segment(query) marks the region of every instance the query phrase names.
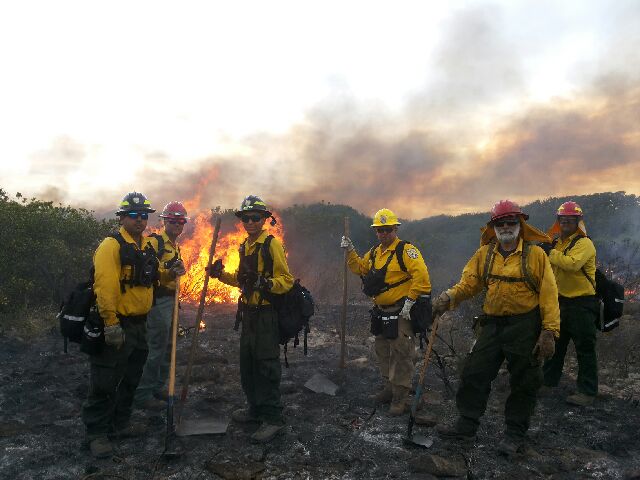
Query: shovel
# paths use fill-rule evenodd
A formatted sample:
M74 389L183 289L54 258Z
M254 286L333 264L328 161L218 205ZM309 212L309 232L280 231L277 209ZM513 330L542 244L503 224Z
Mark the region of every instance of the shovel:
M168 395L167 406L167 430L165 438L165 446L163 456L167 458L176 458L182 455L182 448L177 441L175 437L174 419L175 387L176 357L179 304L179 277L176 277L176 288L172 319L172 336L170 370Z
M229 419L204 418L182 421L182 412L187 398L192 368L198 343L198 336L200 324L203 316L208 285L210 277L208 268L205 274L204 282L201 293L199 306L196 317L194 332L190 349L188 363L184 379L180 397L180 402L177 417L177 423L176 434L182 436L206 434L222 434L226 433ZM213 236L209 252L209 256L207 265L210 267L214 257L219 235L221 224L221 218L217 215L215 222ZM214 216L210 219L214 224Z
M415 423L415 417L423 389L423 384L426 371L430 358L433 345L435 341L440 315L437 315L434 319L427 348L425 352L424 360L416 390L416 391L409 418L407 437L403 441L404 444L408 446L418 446L424 448L428 448L433 444L433 440L421 434L412 435L413 427Z

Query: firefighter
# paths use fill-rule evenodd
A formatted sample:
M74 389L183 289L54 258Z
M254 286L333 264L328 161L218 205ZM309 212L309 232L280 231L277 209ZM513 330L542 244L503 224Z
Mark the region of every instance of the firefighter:
M124 197L116 214L119 219L120 228L117 233L103 240L94 254L94 289L97 307L104 326L104 345L101 352L90 356L90 383L88 395L82 409L82 416L91 453L96 457L110 457L113 450L108 435L120 437L142 435L146 430L143 424L130 422L134 394L142 373L147 354L146 327L146 317L152 306L154 282L157 278L158 263L156 253L143 233L147 225L149 213L154 212L149 201L142 193L131 192Z
M540 245L548 252L549 260L554 271L558 288L561 320L560 336L556 346L555 355L543 366L545 387L557 387L562 373L564 360L569 342L573 339L578 363L577 392L565 398L568 403L580 406L592 405L598 389L598 380L596 346L596 322L599 316L599 301L595 294L596 250L593 243L587 236L581 207L572 200L562 204L557 211L557 220L549 231L549 235L554 237L554 242Z
M411 309L417 301L430 300L431 285L427 268L419 249L407 242L401 242L396 232L400 223L397 217L391 210L384 208L375 213L372 226L380 243L361 258L357 253L350 238L342 236L341 247L347 250L348 265L351 271L363 278L363 291L374 299L371 323L371 333L375 335L375 350L384 384L382 390L373 396L377 403L390 403L389 412L390 416L398 416L405 413L410 388L414 370L414 330L411 317L417 313ZM430 317L430 302L425 313Z
M135 405L140 408L150 410L161 410L166 408L166 394L163 390L165 382L168 377L170 361L170 333L175 299L176 277L186 274L180 254L180 250L176 242L188 220L187 212L182 203L174 201L167 204L160 215L164 226L162 233L149 235L152 245L157 253L159 261L159 285L154 288L154 305L147 317L147 335L149 351L140 382L135 395Z
M442 293L434 303L434 315L456 308L461 302L486 290L478 337L462 368L460 384L456 396L456 403L459 415L453 426L438 425L438 432L443 438L470 439L475 437L480 418L484 413L493 381L505 359L510 376L510 393L505 405L506 432L497 447L501 453L512 454L522 449L536 401L536 393L542 383L542 362L553 355L555 338L559 335L560 322L555 279L548 259L543 250L530 242L550 241L546 234L525 223L528 217L513 201L503 200L495 204L486 227L482 229L481 246L464 267L460 282Z
M248 235L240 247L240 261L238 269L233 273L225 271L220 259L211 265L210 274L224 283L241 288L237 318L242 324L240 343L240 363L241 383L249 407L232 412L232 419L239 423L260 422L260 428L250 437L257 442L267 442L283 431L285 421L282 412L280 385L281 374L278 317L273 305L267 298L274 294L284 294L292 288L294 279L289 271L283 246L276 238L271 238L268 248L273 264L272 271L267 271L263 254L263 246L269 233L264 229L266 219L272 218L271 224L275 226L275 220L262 199L251 194L245 198L236 214Z

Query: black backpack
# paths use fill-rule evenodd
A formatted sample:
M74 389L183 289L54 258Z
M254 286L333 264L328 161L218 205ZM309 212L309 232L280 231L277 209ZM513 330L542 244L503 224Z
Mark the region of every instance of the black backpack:
M285 366L288 367L287 348L289 340L294 339L294 348L299 345L299 334L303 332L303 351L306 356L308 351L307 336L310 331L309 324L310 317L315 314L315 303L309 290L300 284L300 280L296 279L291 289L283 294L274 294L270 292L262 292L263 297L271 303L277 312L280 336L280 344L284 346ZM274 235L268 235L261 247L261 253L263 261L263 272L273 277L273 260L269 248Z
M596 268L595 277L595 285L582 266L581 271L593 286L596 292L596 296L600 301L600 315L596 322L597 328L605 333L619 327L619 318L623 315L624 299L624 286L618 282L608 278L600 269ZM584 235L576 235L562 253L566 255ZM556 238L554 245L558 242Z
M82 352L92 355L100 353L104 342L103 330L104 326L96 304L96 296L93 289L94 279L94 269L93 266L90 270L89 280L78 284L69 294L61 305L57 317L59 321L61 334L64 338L64 351L67 352L67 342L80 343ZM157 257L152 248L146 248L138 254L134 253L135 248L124 239L119 231L108 236L117 240L120 245L121 265L133 265L133 275L129 282L121 281L121 288L124 293L125 285L139 285L150 286L150 280L157 277Z
M397 245L395 250L390 254L385 263L380 269L375 269L375 252L376 246L372 247L369 253L371 267L365 276L361 276L362 284L362 290L364 294L370 297L374 297L389 290L409 281L410 277L388 285L385 281L386 272L391 261L395 255L402 271L407 272L407 269L403 259L404 246L409 242L404 241L400 241Z

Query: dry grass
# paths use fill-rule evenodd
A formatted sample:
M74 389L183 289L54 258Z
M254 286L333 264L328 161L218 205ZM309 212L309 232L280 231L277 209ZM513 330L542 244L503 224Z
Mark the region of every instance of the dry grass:
M4 313L0 314L0 336L19 337L26 337L37 336L54 328L58 328L58 320L56 319L57 311L52 305L45 307L36 307L25 309L12 313Z

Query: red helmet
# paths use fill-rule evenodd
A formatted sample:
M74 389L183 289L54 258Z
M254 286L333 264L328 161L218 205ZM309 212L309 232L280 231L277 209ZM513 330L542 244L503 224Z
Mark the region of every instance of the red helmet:
M557 216L576 216L583 217L583 212L580 206L575 202L571 201L567 201L560 206L557 211Z
M515 202L508 200L501 200L495 204L491 210L491 221L507 216L518 215L522 216L526 220L530 217L523 213L519 206Z
M162 218L167 218L174 219L181 218L188 219L186 210L182 203L177 201L172 201L165 206L162 212L159 216Z

